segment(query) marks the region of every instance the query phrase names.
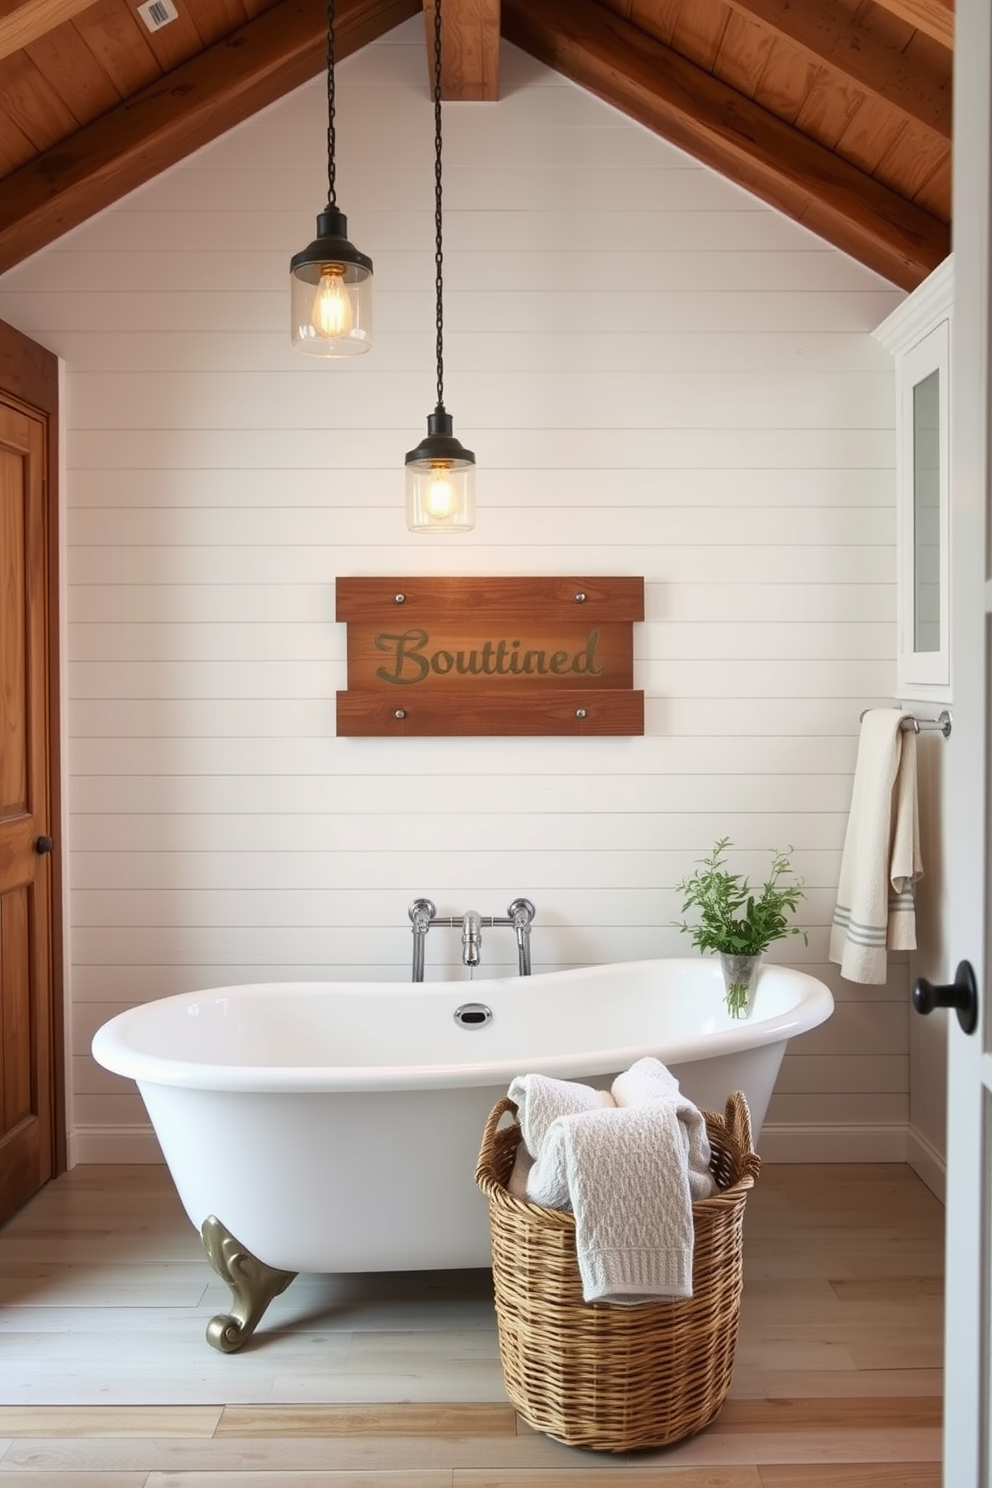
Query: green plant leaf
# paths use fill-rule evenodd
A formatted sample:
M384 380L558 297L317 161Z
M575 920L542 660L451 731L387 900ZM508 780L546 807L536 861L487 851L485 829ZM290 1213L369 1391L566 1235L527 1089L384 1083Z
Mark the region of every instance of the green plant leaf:
M760 955L775 940L800 933L808 945L807 932L787 922L804 896L804 881L793 874L788 851L771 850L771 866L766 880L759 891L753 891L746 877L731 871L727 865L727 851L732 845L728 837L717 840L708 857L697 860L698 867L675 886L683 894L682 915L698 912L695 923L685 919L673 923L689 936L697 950L739 955Z

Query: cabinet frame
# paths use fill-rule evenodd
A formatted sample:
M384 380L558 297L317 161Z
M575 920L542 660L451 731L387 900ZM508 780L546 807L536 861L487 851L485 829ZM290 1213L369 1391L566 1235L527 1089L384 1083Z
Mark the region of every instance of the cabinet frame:
M951 702L950 509L950 350L953 321L953 263L950 257L874 331L874 337L894 355L896 391L897 610L896 697ZM917 650L916 566L926 536L917 528L915 391L934 371L938 374L937 419L938 508L935 528L939 547L937 564L939 645L936 649Z

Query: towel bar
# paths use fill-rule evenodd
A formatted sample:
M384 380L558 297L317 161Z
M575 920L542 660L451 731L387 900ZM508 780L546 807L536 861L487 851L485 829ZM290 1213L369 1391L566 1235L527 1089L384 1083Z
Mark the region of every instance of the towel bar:
M900 728L904 731L911 729L917 734L924 732L939 731L945 739L950 737L952 729L952 719L950 713L943 709L936 719L921 719L914 716L906 717L901 721ZM872 711L867 709L862 711L859 721L863 721L867 712Z

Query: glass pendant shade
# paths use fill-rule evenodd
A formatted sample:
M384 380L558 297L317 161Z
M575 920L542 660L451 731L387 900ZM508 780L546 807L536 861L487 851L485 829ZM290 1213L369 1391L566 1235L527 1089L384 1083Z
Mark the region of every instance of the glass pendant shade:
M475 524L475 456L453 436L452 417L440 408L428 417L428 433L420 445L405 456L407 526L412 532L433 533L470 531Z
M318 357L341 357L359 355L369 350L372 343L372 261L347 240L347 218L335 207L329 206L317 217L317 238L291 259L291 308L293 345L299 352Z

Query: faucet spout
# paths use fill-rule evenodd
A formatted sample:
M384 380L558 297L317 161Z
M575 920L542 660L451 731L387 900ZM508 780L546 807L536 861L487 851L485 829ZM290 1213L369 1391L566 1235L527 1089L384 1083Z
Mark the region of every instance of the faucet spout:
M462 918L462 958L465 965L471 967L480 965L482 936L482 922L480 914L473 910L465 912Z

